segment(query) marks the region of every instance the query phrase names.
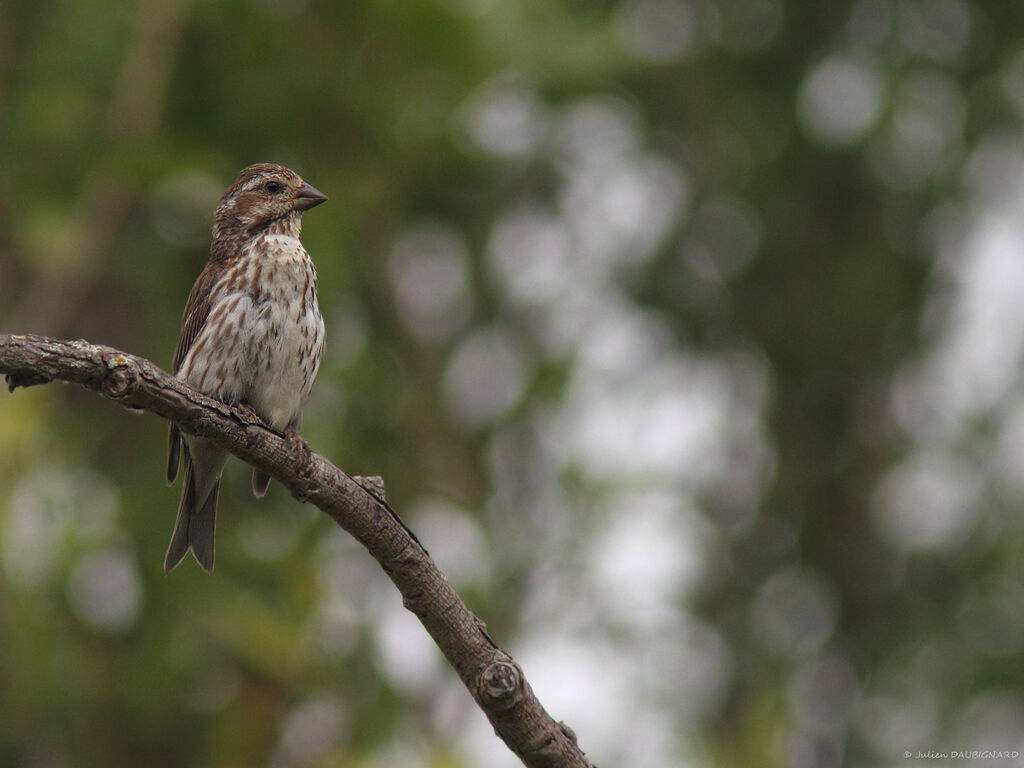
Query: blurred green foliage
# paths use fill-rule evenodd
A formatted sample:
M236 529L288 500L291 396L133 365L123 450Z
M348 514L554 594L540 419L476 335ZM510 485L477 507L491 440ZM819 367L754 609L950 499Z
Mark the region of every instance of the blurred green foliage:
M304 420L307 440L349 473L384 475L391 499L503 646L519 658L540 698L601 766L890 765L920 751L1023 749L1022 633L1024 404L1019 379L1024 197L1024 13L1016 5L955 0L867 0L838 4L773 0L438 0L407 2L7 0L0 11L0 330L87 338L170 364L186 293L205 260L213 205L241 167L257 160L287 163L331 198L305 218L304 242L318 265L329 347ZM160 568L180 490L163 486L164 426L73 388L51 385L0 398L0 764L16 766L454 766L515 764L366 553L275 485L267 500L253 500L243 466L232 463L222 491L216 574L210 578L188 563L166 578Z

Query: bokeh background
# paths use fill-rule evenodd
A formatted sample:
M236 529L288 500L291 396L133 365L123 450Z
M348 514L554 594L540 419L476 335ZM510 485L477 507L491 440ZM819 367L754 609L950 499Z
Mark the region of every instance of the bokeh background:
M317 262L329 345L304 421L309 443L350 473L384 475L391 499L501 645L514 653L549 712L572 726L598 766L905 766L921 753L1024 749L1024 11L1020 3L950 0L383 0L341 4L322 0L5 0L0 6L0 328L109 343L169 367L186 294L205 260L214 203L242 166L265 159L291 165L331 199L306 216L304 241ZM499 768L516 765L374 561L324 517L275 486L264 501L252 499L244 466L233 461L222 490L216 574L209 578L189 561L167 578L161 567L180 492L163 484L165 425L70 386L51 385L0 397L0 764L36 768L99 766Z

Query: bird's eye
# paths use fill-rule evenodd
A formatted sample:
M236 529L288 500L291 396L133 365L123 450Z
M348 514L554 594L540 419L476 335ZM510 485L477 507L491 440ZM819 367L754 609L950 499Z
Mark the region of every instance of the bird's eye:
M268 193L275 194L281 191L282 186L279 182L275 181L269 181L263 186Z

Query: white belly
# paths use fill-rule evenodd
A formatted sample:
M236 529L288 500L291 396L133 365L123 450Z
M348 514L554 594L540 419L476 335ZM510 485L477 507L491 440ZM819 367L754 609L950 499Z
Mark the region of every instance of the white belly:
M264 240L257 259L249 259L231 271L218 286L223 288L207 319L182 364L178 375L201 391L228 402L249 404L270 426L280 430L297 423L318 369L324 338L324 324L317 304L315 271L297 238L269 234ZM252 292L249 273L258 267L261 271L258 291Z
M267 423L277 429L283 429L300 414L318 369L324 334L323 322L314 295L311 306L304 306L303 297L297 296L285 303L270 301L252 307L253 323L251 327L252 343L246 346L251 358L246 361L248 369L252 371L252 378L247 395L243 397Z

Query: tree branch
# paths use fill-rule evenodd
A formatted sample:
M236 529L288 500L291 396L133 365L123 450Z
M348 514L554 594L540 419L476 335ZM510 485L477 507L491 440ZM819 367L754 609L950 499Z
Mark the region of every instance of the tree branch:
M38 336L0 334L0 372L5 373L9 389L60 380L82 385L129 408L145 410L177 423L184 431L209 438L243 460L270 474L299 500L313 503L365 546L402 594L404 605L418 617L507 746L530 768L593 768L568 727L553 720L534 695L519 665L489 638L484 623L472 613L444 577L421 544L390 507L318 453L296 461L296 452L282 436L243 411L197 392L146 359L81 340L65 341Z

